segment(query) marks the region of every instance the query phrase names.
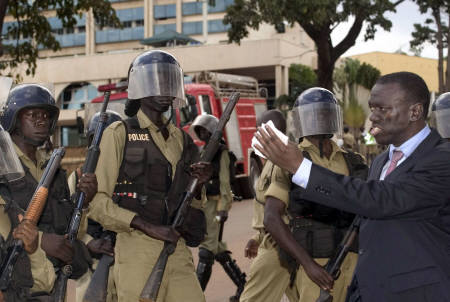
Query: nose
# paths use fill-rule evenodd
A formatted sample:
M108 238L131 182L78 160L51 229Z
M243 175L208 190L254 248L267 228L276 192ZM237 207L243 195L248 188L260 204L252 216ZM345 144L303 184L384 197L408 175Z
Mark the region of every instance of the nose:
M380 121L380 117L379 114L376 113L376 110L375 110L371 112L369 116L369 120L373 123L379 121Z

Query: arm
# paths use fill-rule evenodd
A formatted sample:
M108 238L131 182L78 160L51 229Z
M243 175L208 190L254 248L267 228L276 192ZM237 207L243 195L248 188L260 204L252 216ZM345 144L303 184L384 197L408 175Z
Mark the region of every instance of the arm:
M393 179L382 181L376 180L364 181L355 178L339 175L313 164L309 181L305 193L305 198L316 202L375 219L389 219L393 218L414 219L424 219L435 217L438 210L443 207L448 200L446 196L450 196L450 188L448 184L450 180L450 151L440 155L435 153L417 164L410 172L404 173Z
M103 225L104 228L117 232L128 232L132 230L130 224L136 214L128 210L121 208L111 199L119 172L123 156L123 150L125 143L125 138L126 130L123 124L117 125L113 123L114 128L109 126L104 132L100 147L100 154L95 174L97 175L98 187L98 191L91 203L89 207L89 217Z
M297 183L306 189L304 197L318 203L375 219L403 218L408 219L424 219L436 216L437 211L444 206L447 201L446 196L450 196L450 151L447 145L441 145L433 149L431 154L415 160L415 164L408 172L384 181L374 180L366 181L337 174L316 165L312 164L310 173L307 177L306 187L301 183ZM265 130L259 128L259 133L255 135L263 147L256 146L263 154L279 166L284 168L293 174L302 174L303 170L297 168L305 162L301 153L292 142L285 146L270 128Z
M39 232L39 237L38 248L34 253L29 255L31 266L32 275L34 280L34 284L30 292L45 292L50 293L53 287L56 277L53 265L48 259L45 253L41 248L42 232Z
M221 197L220 202L218 206L218 211L227 211L231 208L232 200L230 180L230 173L229 169L230 161L229 155L227 150L223 150L220 161L220 171L219 175L220 185L220 193Z
M284 250L294 257L297 262L303 266L307 274L311 280L323 289L328 290L333 287L333 279L321 266L317 264L303 248L303 247L298 244L287 226L283 221L282 217L285 212L285 205L282 201L272 197L267 197L266 202L264 220L264 224L266 229L280 246Z

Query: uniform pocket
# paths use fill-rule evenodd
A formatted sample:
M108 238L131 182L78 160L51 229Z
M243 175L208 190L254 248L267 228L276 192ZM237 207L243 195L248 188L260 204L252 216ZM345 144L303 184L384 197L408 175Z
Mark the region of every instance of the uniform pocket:
M124 159L128 169L125 169L124 173L127 179L131 181L137 177L145 173L146 150L142 148L129 148L126 152Z

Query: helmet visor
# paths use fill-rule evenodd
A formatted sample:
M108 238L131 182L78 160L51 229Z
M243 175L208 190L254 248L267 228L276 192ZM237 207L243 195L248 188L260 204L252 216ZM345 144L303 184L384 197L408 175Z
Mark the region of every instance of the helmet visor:
M129 75L128 98L131 99L140 99L153 96L161 96L172 97L174 98L173 105L176 108L186 105L183 81L183 72L181 68L175 64L165 63L153 63L149 64L136 66L131 68Z
M25 175L22 165L14 149L12 141L8 132L6 131L0 126L0 182L8 182L19 179Z
M446 109L440 110L435 111L436 126L437 130L442 137L445 138L450 138L450 108Z
M317 102L292 108L293 116L293 120L295 128L295 135L297 139L306 136L326 134L341 134L343 125L341 109L339 105L333 103Z

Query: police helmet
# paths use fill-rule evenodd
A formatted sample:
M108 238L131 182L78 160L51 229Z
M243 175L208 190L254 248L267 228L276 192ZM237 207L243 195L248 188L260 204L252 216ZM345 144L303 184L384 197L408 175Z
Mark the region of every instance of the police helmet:
M297 97L292 110L295 129L296 133L295 134L296 138L301 138L306 136L319 135L326 135L341 134L343 125L342 116L340 107L333 93L326 89L318 87L314 87L306 90Z
M89 121L86 128L85 129L85 134L89 141L93 138L96 129L99 122L101 112L96 112ZM120 121L122 120L121 116L117 113L113 111L108 110L106 113L108 118L107 119L105 127L106 127L113 123L113 122Z
M436 122L436 128L440 135L444 138L450 138L450 91L445 93L441 94L438 98L434 103L432 107L432 111L434 114Z
M184 89L184 75L179 63L172 55L164 51L158 50L150 50L141 54L134 59L130 66L128 74L128 100L138 100L149 97L160 96L173 97L173 107L180 107L186 105Z
M191 135L194 139L198 139L199 135L198 130L201 127L205 129L211 134L214 132L219 122L219 121L215 116L208 114L202 114L197 116L190 127L189 131Z
M50 116L50 123L49 134L52 134L56 126L59 114L59 109L56 105L55 99L47 88L38 84L22 84L13 88L9 93L1 118L1 124L5 130L11 133L17 126L17 118L20 111L26 108L41 108L47 110Z

